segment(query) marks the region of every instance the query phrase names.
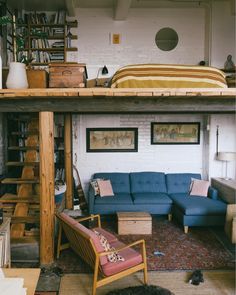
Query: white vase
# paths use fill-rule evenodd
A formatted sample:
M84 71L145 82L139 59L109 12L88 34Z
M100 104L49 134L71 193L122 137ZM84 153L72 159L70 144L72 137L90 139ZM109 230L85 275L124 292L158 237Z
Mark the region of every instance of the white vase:
M6 84L7 88L17 89L28 88L28 82L26 73L26 69L25 64L18 62L11 62L9 68L9 72L7 78Z

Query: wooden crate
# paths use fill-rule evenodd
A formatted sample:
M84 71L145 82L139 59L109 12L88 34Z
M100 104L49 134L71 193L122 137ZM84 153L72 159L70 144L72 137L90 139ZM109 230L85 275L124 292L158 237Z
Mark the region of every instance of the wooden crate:
M49 64L49 87L52 88L75 88L73 87L84 88L86 85L87 73L85 64L73 63L57 63L53 64Z
M145 212L119 212L117 213L118 221L118 234L122 235L135 234L152 234L152 219L150 214Z

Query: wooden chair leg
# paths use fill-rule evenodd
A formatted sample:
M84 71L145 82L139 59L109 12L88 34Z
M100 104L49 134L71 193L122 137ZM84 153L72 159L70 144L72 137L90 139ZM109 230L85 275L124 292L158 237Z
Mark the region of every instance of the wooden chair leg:
M95 267L94 269L93 284L92 295L96 295L97 284L98 272L99 263L99 259L100 258L96 257Z
M144 241L142 248L142 250L144 265L143 273L144 277L144 284L147 284L148 282L147 266L146 254L146 250L145 243Z
M57 250L57 260L59 258L60 254L61 243L62 231L62 227L59 223L58 237Z
M184 226L184 233L187 234L188 232L188 226Z

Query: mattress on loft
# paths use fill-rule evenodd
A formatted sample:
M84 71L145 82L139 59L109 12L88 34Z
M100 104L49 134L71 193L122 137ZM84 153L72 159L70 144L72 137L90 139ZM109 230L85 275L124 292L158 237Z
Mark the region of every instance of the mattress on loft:
M112 79L111 84L111 88L227 88L227 84L224 72L216 68L212 67L201 66L179 65L172 65L150 64L139 64L133 65L125 66L116 71Z

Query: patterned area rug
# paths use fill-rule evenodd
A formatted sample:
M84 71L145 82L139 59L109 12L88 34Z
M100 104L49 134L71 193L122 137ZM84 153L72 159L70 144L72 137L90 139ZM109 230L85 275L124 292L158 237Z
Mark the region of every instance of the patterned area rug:
M152 235L116 235L120 240L127 244L140 239L145 239L146 243L147 254L148 270L186 270L201 269L205 270L228 269L234 269L234 257L232 253L230 253L216 237L213 231L205 227L191 227L188 234L184 234L182 227L172 221L170 222L161 218L153 217L152 228ZM56 261L56 265L61 268L64 273L86 273L91 271L87 265L75 254L69 249L61 252L60 258ZM110 219L102 220L102 227L114 233L117 233L117 223L115 219L110 217Z

